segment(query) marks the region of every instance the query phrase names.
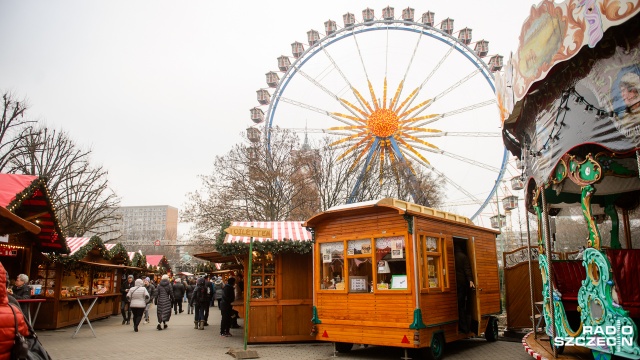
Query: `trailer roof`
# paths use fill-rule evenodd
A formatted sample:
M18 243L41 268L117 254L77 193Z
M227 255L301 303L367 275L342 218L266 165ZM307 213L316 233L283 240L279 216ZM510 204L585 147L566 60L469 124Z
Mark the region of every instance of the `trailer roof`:
M333 207L321 213L315 215L309 219L304 224L304 226L311 226L321 220L331 216L333 214L339 213L348 210L367 209L377 207L383 207L395 209L399 211L399 213L407 213L420 214L437 217L447 220L473 225L473 223L469 218L451 213L434 209L405 201L392 198L383 198L383 199L367 201L363 202L341 205Z

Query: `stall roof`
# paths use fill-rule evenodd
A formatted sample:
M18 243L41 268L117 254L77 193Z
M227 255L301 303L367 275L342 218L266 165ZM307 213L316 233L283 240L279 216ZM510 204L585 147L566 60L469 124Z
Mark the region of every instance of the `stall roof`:
M14 214L1 205L0 207L0 234L10 234L28 231L36 235L40 233L41 229L36 225Z
M15 174L0 174L0 206L4 207L12 213L26 220L35 222L42 230L37 234L28 234L29 237L36 240L37 245L45 252L64 253L68 253L68 249L56 216L52 202L51 202L45 179L36 176Z
M301 241L311 241L312 239L311 233L303 226L303 222L299 221L279 221L277 222L232 222L230 226L244 227L267 228L272 229L272 239L266 238L254 237L253 240L258 242L269 241L280 241L284 240ZM246 243L250 243L250 237L242 236L234 236L230 234L227 234L224 240L225 243L238 243L236 242Z
M303 226L312 226L325 219L337 216L341 213L347 210L356 211L360 210L365 211L378 207L381 208L388 208L397 210L401 214L406 212L411 213L416 213L436 217L443 219L466 224L473 224L470 219L459 215L419 205L405 201L391 198L383 198L383 199L343 205L333 207L321 213L315 215L305 222Z
M225 256L216 251L211 252L196 254L193 255L194 257L214 263L220 263L235 262L237 261L235 256L231 255Z

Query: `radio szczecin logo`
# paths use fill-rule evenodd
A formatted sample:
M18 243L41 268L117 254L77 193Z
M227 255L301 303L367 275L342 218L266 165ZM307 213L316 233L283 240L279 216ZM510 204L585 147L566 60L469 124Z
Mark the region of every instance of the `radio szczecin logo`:
M573 337L569 336L565 337L554 337L554 346L579 346L602 347L621 346L632 346L633 342L633 328L631 325L621 326L622 327L612 326L584 326L582 335L578 337Z

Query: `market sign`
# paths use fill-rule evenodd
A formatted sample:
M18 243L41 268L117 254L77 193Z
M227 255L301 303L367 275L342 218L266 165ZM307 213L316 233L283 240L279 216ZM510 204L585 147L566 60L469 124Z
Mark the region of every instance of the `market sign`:
M226 227L225 232L234 236L258 237L261 238L272 238L272 229L270 228L241 227L235 226L231 226L227 228Z
M155 240L154 242L154 246L160 246L161 244L160 240Z
M0 248L0 256L7 256L16 257L17 255L17 251L16 249L4 248Z

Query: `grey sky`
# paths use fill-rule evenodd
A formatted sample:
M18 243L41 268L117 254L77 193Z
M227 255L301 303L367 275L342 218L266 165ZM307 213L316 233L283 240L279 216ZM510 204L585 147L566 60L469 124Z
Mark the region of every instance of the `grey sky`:
M306 31L312 28L322 31L324 21L330 18L342 25L342 13L351 12L360 20L363 8L373 7L378 17L387 4L396 8L396 15L408 6L416 8L416 18L428 10L436 12L436 23L447 17L455 18L456 31L466 26L474 29L474 41L483 38L490 41L491 54L500 53L508 59L510 51L515 51L520 30L532 4L526 0L400 2L396 1L244 1L36 1L0 0L0 89L9 89L20 97L26 96L31 106L29 117L44 121L48 126L64 128L79 144L93 148L93 161L104 165L109 171L110 183L125 205L144 205L165 204L182 208L186 194L199 186L197 175L211 173L214 156L227 152L250 123L249 109L257 105L255 90L265 86L265 72L277 69L276 58L283 54L290 55L292 42L297 40L306 44Z

